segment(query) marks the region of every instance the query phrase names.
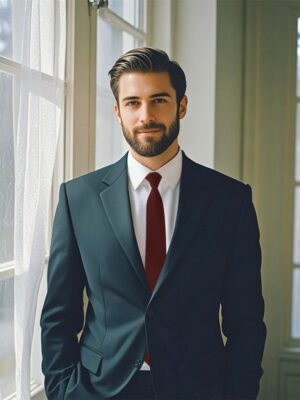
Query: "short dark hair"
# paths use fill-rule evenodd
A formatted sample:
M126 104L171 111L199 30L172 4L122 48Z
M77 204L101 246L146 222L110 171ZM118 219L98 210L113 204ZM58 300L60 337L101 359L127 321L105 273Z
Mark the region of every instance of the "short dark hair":
M162 50L148 47L143 47L130 50L120 57L119 57L109 72L111 89L117 102L119 99L119 81L122 74L133 72L140 72L144 73L151 72L167 72L169 75L171 83L176 92L177 103L179 103L185 94L186 90L186 80L185 73L177 62L170 60L166 52Z

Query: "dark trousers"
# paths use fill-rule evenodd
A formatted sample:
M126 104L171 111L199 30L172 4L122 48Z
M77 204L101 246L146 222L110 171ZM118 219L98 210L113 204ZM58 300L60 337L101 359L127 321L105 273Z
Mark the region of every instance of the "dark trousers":
M154 394L150 371L138 371L133 377L127 385L118 395L114 396L111 400L146 400L155 399Z

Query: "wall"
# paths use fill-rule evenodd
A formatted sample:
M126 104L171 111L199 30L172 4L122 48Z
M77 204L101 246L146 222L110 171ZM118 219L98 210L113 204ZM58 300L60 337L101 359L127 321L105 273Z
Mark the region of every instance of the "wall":
M151 0L153 24L151 28L150 44L155 47L159 47L166 50L183 68L187 77L187 94L189 99L188 114L181 124L180 141L183 150L193 159L202 164L213 167L214 163L214 142L215 82L216 40L216 0L165 0L164 2Z
M244 77L243 72L245 47L244 49L245 33L245 1L225 0L218 0L217 5L217 39L216 62L215 129L215 160L214 167L218 170L237 179L243 179L242 161L243 153L242 149L243 141L242 130L243 132L243 81Z
M265 301L265 320L268 332L263 362L264 376L262 381L260 399L278 399L287 400L300 399L300 341L291 337L291 315L293 250L294 166L295 142L295 103L296 73L297 21L296 17L300 16L300 0L295 0L246 2L245 61L243 143L243 178L252 185L254 200L259 220L262 251L262 276Z

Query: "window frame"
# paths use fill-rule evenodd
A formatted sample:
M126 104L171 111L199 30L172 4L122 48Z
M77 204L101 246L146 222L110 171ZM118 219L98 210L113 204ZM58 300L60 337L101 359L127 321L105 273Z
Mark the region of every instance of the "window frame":
M290 16L291 21L290 28L290 55L292 62L289 64L292 66L289 81L289 96L291 100L290 105L291 110L289 114L291 123L289 141L290 157L285 158L291 162L287 169L289 170L288 187L290 210L288 213L289 224L290 228L286 239L289 244L287 245L288 253L286 262L289 266L289 270L287 286L287 295L286 307L288 311L286 314L285 323L285 330L284 334L285 340L285 345L284 352L292 352L298 354L300 357L300 337L296 338L292 336L293 302L293 289L294 281L293 276L295 268L300 270L300 265L294 264L295 207L295 191L296 187L300 187L300 182L296 180L295 174L296 158L295 148L297 131L297 105L300 105L300 94L297 94L297 60L298 38L298 18L300 21L300 8L298 7L291 11Z
M149 7L149 3L145 0L143 0L143 14L142 18L145 25L145 29L143 30L139 29L117 14L109 8L100 8L98 11L98 16L113 26L122 31L124 31L147 44L148 40L148 36L147 32L148 32L147 8Z
M64 166L62 161L64 141L62 137L60 137L57 155L55 163L53 180L52 184L50 205L49 208L50 215L48 229L48 245L44 260L44 274L48 264L50 236L54 211L56 207L58 196L58 186L57 182L62 180L62 176L64 175ZM0 72L11 75L14 79L20 77L22 67L21 63L10 58L0 55ZM0 263L0 279L4 280L15 277L15 264L14 260L3 263ZM33 379L30 382L30 390L31 398L35 399L39 398L44 389L44 385L43 382L38 382ZM42 72L37 72L36 75L38 79L42 78L42 80L50 82L54 79L52 76ZM40 339L38 334L33 337L32 348L40 348ZM14 392L4 398L3 400L16 400L16 392ZM43 291L40 290L38 301L41 302L45 294L45 290ZM66 78L65 80L64 90L66 99L68 96ZM35 332L38 325L39 315L35 322ZM34 366L40 369L40 362L38 360L38 364ZM67 5L73 2L66 1ZM33 77L34 75L34 69L33 71Z

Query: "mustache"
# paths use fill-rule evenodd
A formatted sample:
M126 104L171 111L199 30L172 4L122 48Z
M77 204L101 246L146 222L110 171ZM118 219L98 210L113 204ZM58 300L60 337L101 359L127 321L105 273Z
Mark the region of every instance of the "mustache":
M133 133L139 133L140 131L152 129L157 129L166 130L166 128L164 124L150 123L148 124L144 124L134 128L133 131Z

